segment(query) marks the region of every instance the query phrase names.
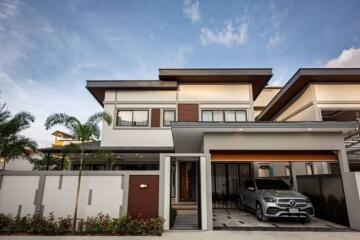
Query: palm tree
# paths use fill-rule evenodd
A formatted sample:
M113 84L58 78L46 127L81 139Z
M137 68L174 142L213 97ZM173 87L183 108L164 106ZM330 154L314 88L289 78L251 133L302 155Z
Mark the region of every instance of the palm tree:
M85 123L81 123L76 117L63 113L55 113L49 116L45 122L45 126L47 130L56 125L61 125L67 128L71 133L80 143L80 162L78 178L77 187L75 206L74 215L73 225L72 227L74 232L76 229L76 225L78 205L79 198L82 169L84 153L84 149L85 143L100 138L100 130L99 125L100 121L105 121L109 125L111 125L112 119L111 115L105 112L99 112L89 117Z
M35 141L20 134L20 132L30 127L32 122L36 119L30 113L24 112L20 112L11 117L11 113L7 110L5 110L5 104L0 106L0 159L3 165L1 170L5 170L6 163L15 158L24 156L28 156L36 151L37 145Z

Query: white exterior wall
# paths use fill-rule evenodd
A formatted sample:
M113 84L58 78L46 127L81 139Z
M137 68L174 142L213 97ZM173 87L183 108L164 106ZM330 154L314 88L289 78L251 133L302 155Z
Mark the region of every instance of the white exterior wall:
M261 113L261 112L270 102L281 89L280 87L265 87L261 92L254 102L254 117L255 117Z
M121 91L109 90L105 92L104 111L108 112L113 118L113 122L110 126L103 124L101 146L124 147L172 147L173 143L171 129L168 127L162 127L162 113L164 109L177 109L177 103L195 103L199 104L199 110L204 109L242 109L247 111L248 120L254 120L252 93L252 89L250 84L180 84L178 91L141 91L135 90ZM116 109L134 109L149 110L149 127L116 127ZM151 127L151 108L161 108L160 123L160 128L155 128ZM199 112L200 118L202 114Z
M280 115L276 117L276 121L321 121L321 109L325 109L356 110L360 110L360 84L353 84L343 83L339 80L339 84L330 84L322 83L310 84L302 94L301 92L301 96L288 106L286 108Z
M172 137L170 128L151 128L151 108L170 109L176 109L176 91L106 91L105 97L108 101L104 101L104 111L108 112L113 118L113 123L109 126L104 123L102 129L102 137L101 146L107 146L134 147L172 147L173 145ZM116 109L134 109L149 110L149 127L116 127ZM161 124L162 122L162 110L161 112Z
M0 213L10 214L13 216L24 216L28 214L32 215L36 212L42 212L46 215L53 212L56 218L62 217L73 216L76 197L77 177L77 172L69 171L48 171L26 172L16 171L18 172L6 172L0 173ZM85 218L89 216L95 216L99 213L107 214L113 218L126 215L128 210L129 180L131 176L159 175L159 171L116 171L112 172L106 171L84 171L81 181L78 215L79 218Z
M79 218L85 218L88 216L95 216L100 212L107 214L111 217L119 217L120 213L120 208L123 204L123 191L122 187L123 176L83 176L81 182L78 215ZM44 215L53 212L55 216L60 217L73 216L76 196L77 176L63 176L61 187L59 190L60 176L47 176L46 180L43 200L44 210ZM92 191L92 196L89 196L91 189ZM91 197L91 201L89 205L89 197Z
M27 214L33 214L35 210L35 197L39 182L39 176L2 176L2 181L0 191L0 213L11 214L15 217L18 213L19 207L21 204L21 216L25 216Z
M310 84L300 95L295 101L290 104L286 108L282 113L277 116L275 120L278 121L318 121L319 119L319 115L318 117L316 106L314 106L315 102L315 98L314 87Z
M332 110L330 109L351 110L360 110L360 84L344 84L338 83L340 84L314 84L315 94L318 109L325 109Z
M251 92L250 94L251 84L228 84L224 85L218 84L214 84L210 85L202 84L197 85L193 84L183 84L179 85L178 96L178 101L183 102L204 102L202 101L209 102L250 102L251 96L250 98Z

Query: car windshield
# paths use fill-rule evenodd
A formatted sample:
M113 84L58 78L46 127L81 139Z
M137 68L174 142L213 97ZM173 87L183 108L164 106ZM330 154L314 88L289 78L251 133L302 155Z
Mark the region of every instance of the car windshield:
M290 190L290 186L283 181L279 179L256 179L256 183L257 189L262 190Z

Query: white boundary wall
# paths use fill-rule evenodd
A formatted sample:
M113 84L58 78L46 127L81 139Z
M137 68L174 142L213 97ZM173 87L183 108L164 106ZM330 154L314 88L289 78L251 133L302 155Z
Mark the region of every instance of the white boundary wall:
M0 213L12 214L14 216L24 216L28 214L41 213L46 215L53 211L55 217L60 217L73 216L75 203L78 171L34 171L32 172L6 172L0 173ZM127 211L129 175L158 175L158 171L84 171L81 182L78 217L85 218L88 216L96 216L99 212L107 214L111 217L117 217L126 215Z

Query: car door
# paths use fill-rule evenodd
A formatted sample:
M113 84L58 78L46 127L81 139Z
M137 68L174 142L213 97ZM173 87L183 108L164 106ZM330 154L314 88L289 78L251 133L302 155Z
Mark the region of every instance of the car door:
M252 186L252 181L250 180L246 180L244 186L242 193L242 197L243 205L247 207L251 207L251 203L250 198L251 192L248 188Z

